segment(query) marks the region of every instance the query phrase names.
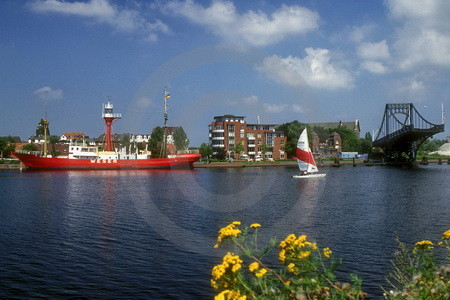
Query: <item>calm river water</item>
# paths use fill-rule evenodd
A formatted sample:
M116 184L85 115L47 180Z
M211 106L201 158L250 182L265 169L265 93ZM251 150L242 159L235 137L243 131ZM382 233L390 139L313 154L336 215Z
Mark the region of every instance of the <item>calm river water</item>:
M215 293L209 286L211 268L220 262L225 249L213 249L218 229L232 221L239 220L245 223L262 223L261 238L267 240L271 237L283 238L290 233L306 234L322 247L330 247L336 256L343 258L343 271L359 274L363 279L363 287L374 299L382 295L380 285L386 286L385 276L389 273L390 259L396 247L395 232L406 244L425 239L438 239L444 231L450 229L450 165L429 165L413 168L394 168L379 166L343 166L339 168L323 168L328 174L325 179L301 180L290 178L299 171L293 167L270 167L160 171L48 171L32 172L0 171L0 298L32 298L39 297L185 299L209 299Z

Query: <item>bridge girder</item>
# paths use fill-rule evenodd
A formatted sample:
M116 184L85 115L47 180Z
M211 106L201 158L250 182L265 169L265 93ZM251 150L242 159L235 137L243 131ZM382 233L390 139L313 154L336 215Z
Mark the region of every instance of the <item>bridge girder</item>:
M376 147L382 148L384 152L386 161L392 163L412 163L416 158L417 151L420 145L428 138L440 132L444 132L444 124L438 125L430 123L421 116L412 103L403 103L399 104L387 104L380 129L376 139L372 144ZM400 114L406 116L403 122L396 116ZM384 136L379 137L381 132L384 132Z

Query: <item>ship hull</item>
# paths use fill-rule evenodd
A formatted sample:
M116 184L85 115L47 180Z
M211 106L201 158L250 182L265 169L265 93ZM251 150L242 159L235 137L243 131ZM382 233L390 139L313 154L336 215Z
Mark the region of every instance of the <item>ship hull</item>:
M41 170L88 170L111 169L168 169L191 168L193 167L193 163L200 159L201 155L197 153L191 154L182 154L169 158L132 159L77 159L61 158L39 157L32 154L19 153L13 152L12 155L21 161L21 162L26 169Z

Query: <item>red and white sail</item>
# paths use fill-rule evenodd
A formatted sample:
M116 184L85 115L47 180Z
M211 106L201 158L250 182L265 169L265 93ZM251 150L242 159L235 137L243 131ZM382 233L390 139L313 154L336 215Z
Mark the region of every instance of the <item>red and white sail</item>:
M300 171L304 172L305 171L309 173L319 172L318 171L318 169L309 145L307 133L307 129L305 128L301 134L298 141L296 151L296 156L298 164Z

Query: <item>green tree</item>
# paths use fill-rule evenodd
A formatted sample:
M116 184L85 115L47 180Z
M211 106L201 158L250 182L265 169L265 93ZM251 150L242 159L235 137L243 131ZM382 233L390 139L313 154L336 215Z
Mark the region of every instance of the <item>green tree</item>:
M201 156L206 158L208 163L213 153L213 151L211 145L207 143L202 143L200 147L199 152L201 155Z
M224 148L220 147L217 150L216 154L214 155L216 159L221 160L225 160L227 154Z
M10 137L1 137L0 140L0 158L5 158L10 157L10 153L15 150L15 146L16 146L13 139L9 136Z
M268 152L272 150L272 149L268 144L264 143L262 144L261 145L261 151L264 159L265 157L266 152Z
M427 139L421 144L418 150L425 154L429 153L430 152L437 151L439 148L441 146L447 142L444 140L431 139Z
M60 154L56 152L56 147L55 145L59 143L59 137L55 135L53 135L49 137L49 143L51 146L51 153L53 157L54 157Z
M301 133L307 125L296 120L297 121L294 121L289 123L285 123L277 127L277 130L280 130L284 132L284 134L287 138L287 142L285 148L285 150L289 158L290 157L295 156L296 146L298 142L299 137ZM312 145L312 134L313 136L312 130L308 130L308 139L310 144Z
M28 151L37 151L38 149L38 148L35 144L31 143L29 143L25 145L22 148L23 150Z
M153 129L149 142L149 148L152 153L152 156L157 158L161 157L162 151L162 147L164 136L164 129L158 126Z
M189 144L189 140L187 137L187 135L182 127L180 126L181 127L177 127L177 128L173 134L174 142L175 146L177 150L182 150L187 149Z
M328 130L321 126L313 126L312 131L315 132L318 136L320 141L326 141L328 138L330 134Z
M341 137L342 146L341 151L344 152L355 152L359 151L360 147L360 140L359 138L353 130L343 127L339 127L337 128L329 129L329 133L337 132Z
M48 120L44 119L41 119L40 122L39 121L35 134L36 132L36 136L44 136L44 128L46 128L46 132L47 136L50 136L49 124Z
M373 138L372 140L372 136L370 132L366 132L364 139L365 139L372 142Z
M234 152L238 154L238 158L239 158L241 153L245 151L245 149L244 145L242 141L239 142L235 145Z

